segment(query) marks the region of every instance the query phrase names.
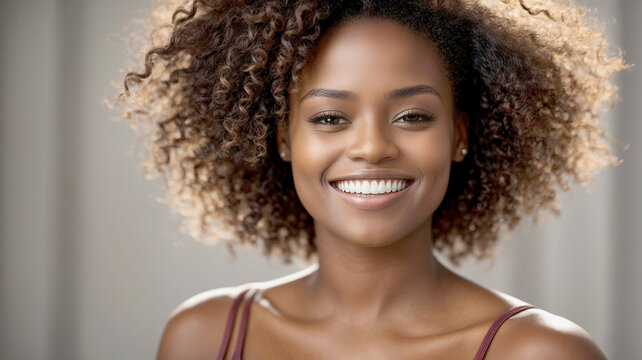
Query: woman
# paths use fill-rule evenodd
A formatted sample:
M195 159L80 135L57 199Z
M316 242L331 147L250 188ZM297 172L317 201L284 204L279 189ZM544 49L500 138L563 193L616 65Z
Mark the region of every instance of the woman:
M596 111L616 100L616 87L607 81L613 73L626 67L618 53L612 54L601 32L591 27L580 8L547 1L540 10L521 1L245 1L197 0L189 7L176 9L169 37L147 53L144 73L128 73L122 98L128 118L149 125L154 134L149 165L165 177L171 202L189 219L195 236L263 246L266 254L279 253L287 263L293 255L318 262L301 272L276 280L208 291L188 299L173 312L161 340L157 359L605 359L604 355L582 327L511 296L482 287L448 270L433 256L433 250L445 252L455 264L464 256L488 257L503 227L514 228L524 216L556 209L556 188L568 189L567 175L579 182L588 181L595 170L618 161L610 152Z

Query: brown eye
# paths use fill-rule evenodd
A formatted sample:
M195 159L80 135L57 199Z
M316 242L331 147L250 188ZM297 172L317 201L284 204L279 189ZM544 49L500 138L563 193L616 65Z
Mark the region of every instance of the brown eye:
M398 117L397 122L413 124L418 123L427 123L433 121L435 117L431 114L423 112L408 112Z
M308 121L315 124L326 125L330 126L335 125L342 125L349 122L340 114L324 112L326 113L321 113L310 118Z

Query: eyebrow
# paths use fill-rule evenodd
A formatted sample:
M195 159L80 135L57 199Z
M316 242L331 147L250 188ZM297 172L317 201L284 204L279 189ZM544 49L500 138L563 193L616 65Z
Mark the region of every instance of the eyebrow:
M414 85L416 86L411 86L398 89L390 91L385 94L385 98L390 99L398 99L412 96L420 94L430 94L442 99L440 94L434 87L426 85Z
M339 99L344 100L352 100L357 98L356 93L350 91L318 88L317 89L313 89L306 93L299 101L300 103L305 99L309 97L326 97Z
M383 97L390 100L395 100L420 94L430 94L442 99L440 94L433 86L423 85L416 85L388 91ZM309 91L298 101L300 103L307 98L312 97L325 97L334 98L342 100L353 100L359 97L353 92L345 90L341 90L318 88Z

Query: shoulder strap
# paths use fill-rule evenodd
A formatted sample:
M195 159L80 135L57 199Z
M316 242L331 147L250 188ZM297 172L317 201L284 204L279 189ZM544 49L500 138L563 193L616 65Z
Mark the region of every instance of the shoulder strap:
M254 298L259 290L257 288L249 298L244 305L237 342L233 356L231 360L242 360L241 358L243 349L244 341L246 334L249 313L250 307L252 303Z
M531 305L522 305L510 309L505 313L495 320L495 321L489 329L484 338L473 360L483 360L492 340L502 324L508 319L514 315L520 312L535 307Z
M245 293L251 289L247 288L238 295L235 299L228 313L228 317L225 330L221 344L219 348L219 352L217 360L224 360L231 337L234 325L235 316L240 303L244 297Z

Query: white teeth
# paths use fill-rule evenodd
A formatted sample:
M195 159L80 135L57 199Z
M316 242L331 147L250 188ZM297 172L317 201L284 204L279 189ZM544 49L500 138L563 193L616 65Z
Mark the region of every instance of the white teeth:
M408 184L407 180L345 180L337 182L336 187L340 189L341 191L349 193L368 194L381 194L403 190Z
M370 194L370 183L369 181L365 181L362 183L361 192L361 193L366 194Z

